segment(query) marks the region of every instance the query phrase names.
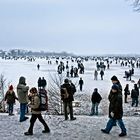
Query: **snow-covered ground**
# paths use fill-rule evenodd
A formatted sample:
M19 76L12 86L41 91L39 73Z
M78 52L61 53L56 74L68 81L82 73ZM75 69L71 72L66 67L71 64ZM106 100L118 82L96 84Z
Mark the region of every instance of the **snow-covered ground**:
M108 111L108 102L107 98L110 88L112 84L110 78L114 75L116 75L120 81L123 87L124 88L127 83L130 85L130 91L134 84L134 83L123 78L125 71L131 69L128 67L120 67L120 63L116 64L115 63L111 64L110 69L105 71L104 80L100 80L100 74L97 81L94 80L93 75L95 68L95 61L88 61L84 62L85 70L85 74L81 75L77 78L71 78L72 82L76 84L81 76L84 81L84 87L82 92L79 91L79 87L77 87L77 91L75 94L75 100L81 102L81 107L74 108L74 113L78 115L76 121L64 121L64 116L51 116L51 119L49 116L45 116L45 119L48 123L51 129L52 130L50 134L45 134L45 135L41 133L41 123L37 122L34 129L35 134L31 137L26 137L22 134L28 129L29 124L29 120L22 123L18 122L19 116L17 113L19 106L18 102L16 102L14 113L17 115L13 116L9 116L6 114L0 114L0 139L5 140L14 140L33 139L33 140L37 139L60 140L113 140L118 139L119 129L117 126L112 131L110 135L101 134L100 129L105 127L106 123L108 119L107 115ZM13 84L15 90L20 76L25 76L28 87L37 86L37 81L39 77L44 77L47 81L47 89L49 86L51 81L50 75L56 74L57 66L54 58L52 61L52 65L48 64L47 60L38 59L34 62L29 62L25 60L2 60L0 57L0 74L2 73L6 79L7 86L4 91L6 91L8 87L8 84ZM131 99L132 98L128 97L129 104L124 104L124 121L128 130L128 136L122 139L131 140L131 139L136 140L140 140L140 135L139 131L140 129L140 117L139 119L140 113L140 108L131 107ZM91 113L90 112L91 105L90 98L94 88L98 88L101 95L102 95L103 99L100 104L99 109L99 116L95 116L91 117L87 115ZM135 68L135 73L132 77L132 81L133 79L136 83L140 77L140 69ZM77 66L75 62L70 62L69 61L70 65ZM37 64L40 64L40 70L37 70Z
M93 116L94 117L86 116L76 116L78 120L72 121L64 121L64 117L62 116L45 116L45 119L49 126L51 130L51 133L47 134L42 134L43 126L38 120L35 124L34 129L34 135L32 136L24 136L24 132L28 130L29 124L29 120L26 121L21 123L18 121L19 117L18 115L12 116L9 117L7 114L0 114L0 139L3 140L140 140L140 132L139 134L140 126L140 118L138 117L124 117L124 122L126 126L128 135L127 136L123 138L119 138L118 134L120 133L120 130L118 126L115 126L112 130L108 136L108 134L104 134L99 130L103 128L104 128L108 119L107 116L99 116L101 117Z

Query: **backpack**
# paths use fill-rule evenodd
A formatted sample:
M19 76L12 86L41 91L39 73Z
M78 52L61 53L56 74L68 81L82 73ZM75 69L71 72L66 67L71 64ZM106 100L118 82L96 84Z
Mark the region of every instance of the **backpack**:
M61 87L61 99L63 100L68 98L69 96L67 89L63 87Z
M48 110L48 100L47 91L44 89L39 89L38 96L40 100L40 104L38 108L33 110L37 111L44 111Z

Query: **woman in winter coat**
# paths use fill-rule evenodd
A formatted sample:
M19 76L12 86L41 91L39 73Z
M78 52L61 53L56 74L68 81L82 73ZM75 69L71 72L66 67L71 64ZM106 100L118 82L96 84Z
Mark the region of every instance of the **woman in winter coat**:
M98 108L99 104L102 99L101 95L98 93L98 90L99 89L95 88L91 98L92 104L91 112L90 116L97 115L98 115Z
M33 135L33 130L34 124L37 118L43 125L44 127L44 130L41 132L44 133L49 133L50 131L49 127L48 126L43 118L41 114L41 113L40 109L39 111L40 99L38 95L37 89L34 87L30 89L30 93L29 97L30 95L30 100L29 104L28 104L31 109L32 115L30 121L30 126L27 132L23 133L26 135Z
M110 118L107 124L105 129L101 129L102 132L108 134L109 134L109 133L114 125L115 122L116 124L116 120L118 122L119 126L121 129L121 133L119 135L120 137L125 136L127 135L125 126L122 119L123 115L122 99L122 95L117 84L113 84L111 91L113 93L110 95L109 102L110 102L109 107L109 118Z
M10 85L8 90L5 95L5 100L8 105L8 109L9 115L15 115L13 113L13 109L15 101L15 99L19 100L18 99L16 96L14 90L13 92L13 87L14 86Z

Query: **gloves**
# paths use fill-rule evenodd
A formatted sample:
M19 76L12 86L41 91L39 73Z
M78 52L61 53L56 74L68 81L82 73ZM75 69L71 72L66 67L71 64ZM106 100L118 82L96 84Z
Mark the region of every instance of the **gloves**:
M112 118L114 117L114 113L112 111L110 114Z

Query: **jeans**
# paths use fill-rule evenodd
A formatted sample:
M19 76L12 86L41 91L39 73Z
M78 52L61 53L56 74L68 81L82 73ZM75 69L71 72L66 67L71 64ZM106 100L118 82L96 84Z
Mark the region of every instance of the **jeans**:
M12 103L8 103L8 109L9 115L13 113L13 108L14 104Z
M99 103L92 103L91 114L91 115L95 115L93 114L98 115L98 109Z
M138 104L138 98L132 98L132 107L135 103L137 108Z
M107 132L110 132L112 128L113 127L115 122L117 121L119 126L121 129L122 133L126 133L126 128L125 127L122 119L118 119L118 120L110 118L105 129Z
M38 118L38 119L43 125L45 130L49 130L49 128L42 116L41 114L32 114L30 121L30 128L29 126L28 132L33 133L33 130L34 124L37 118Z
M27 103L20 103L20 121L24 120L25 118L25 116L27 108Z
M73 110L72 101L70 102L63 102L64 108L64 110L65 120L69 119L68 118L68 109L69 107L70 119L74 118L73 117Z

